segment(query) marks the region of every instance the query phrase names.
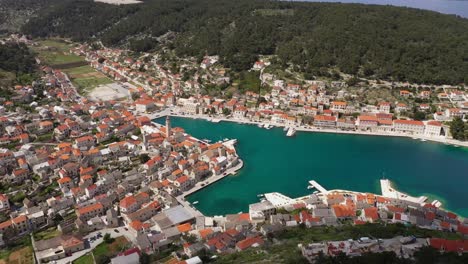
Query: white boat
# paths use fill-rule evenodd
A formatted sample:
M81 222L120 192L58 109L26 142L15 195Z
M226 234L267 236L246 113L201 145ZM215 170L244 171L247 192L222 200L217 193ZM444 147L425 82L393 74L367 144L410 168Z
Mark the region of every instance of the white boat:
M313 189L314 187L315 186L311 186L311 185L306 188L308 189Z
M257 197L264 197L264 194L258 194Z
M428 141L425 139L421 139L422 142Z
M295 129L291 127L291 129L290 127L286 135L286 136L290 137L295 135L296 131Z
M288 131L289 128L285 126L283 129L284 132Z
M195 205L199 203L199 201L195 201L191 204Z
M203 139L202 141L209 143L212 141L208 139Z
M263 124L258 124L258 127L261 128L263 127Z
M271 130L272 126L268 124L267 125L266 123L265 128L269 130L270 128Z

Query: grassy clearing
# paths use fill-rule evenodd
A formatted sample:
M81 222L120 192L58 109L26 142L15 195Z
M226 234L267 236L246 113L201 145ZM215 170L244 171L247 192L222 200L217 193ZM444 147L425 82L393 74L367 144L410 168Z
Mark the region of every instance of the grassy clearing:
M31 247L25 247L23 248L18 250L11 253L11 254L9 257L8 263L31 264L34 263L33 258L33 253Z
M102 256L112 257L116 255L130 246L130 244L127 239L123 236L122 236L115 238L115 239L112 243L108 244L104 242L100 244L92 251L96 259Z
M91 254L87 254L85 255L84 255L72 262L74 264L87 264L94 263L94 262L93 258Z
M84 66L76 67L68 69L64 69L63 71L72 76L74 75L78 75L83 74L92 73L96 72L91 66L87 65Z
M58 39L48 39L39 41L38 40L39 46L34 47L34 50L39 54L39 58L46 64L55 67L60 68L63 66L62 70L69 75L70 79L74 85L78 88L80 93L88 93L98 86L112 83L113 81L101 73L97 71L88 65L84 65L73 67L74 65L69 63L85 62L85 58L72 54L70 54L69 51L73 44L65 42L64 40Z
M0 264L3 260L4 263L27 263L25 264L33 263L32 254L32 248L31 241L29 236L24 236L13 243L6 248L0 250Z
M39 54L39 58L47 64L52 65L70 63L75 62L84 61L84 58L73 54L69 54L69 50L73 45L59 39L49 39L47 40L38 41L39 44L40 45L32 48Z
M57 236L60 235L60 231L55 227L51 227L47 229L36 233L34 233L34 236L35 240L43 240L52 238Z

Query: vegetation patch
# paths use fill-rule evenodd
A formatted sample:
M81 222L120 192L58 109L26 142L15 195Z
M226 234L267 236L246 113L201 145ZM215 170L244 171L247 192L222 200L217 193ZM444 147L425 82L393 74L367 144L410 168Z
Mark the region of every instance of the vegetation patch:
M60 39L49 39L38 41L39 46L33 47L34 51L38 53L38 57L41 59L41 63L53 66L56 65L62 65L72 63L80 62L84 62L84 58L73 54L70 54L69 51L72 46L72 44Z
M74 264L85 264L94 263L94 262L93 258L91 254L86 254L84 255L72 262Z
M53 238L61 234L61 232L55 227L51 227L49 228L33 234L35 240L43 240Z
M115 238L113 242L109 243L104 242L98 245L92 252L96 261L96 263L101 263L105 262L119 253L129 248L130 244L127 239L123 236L122 236Z

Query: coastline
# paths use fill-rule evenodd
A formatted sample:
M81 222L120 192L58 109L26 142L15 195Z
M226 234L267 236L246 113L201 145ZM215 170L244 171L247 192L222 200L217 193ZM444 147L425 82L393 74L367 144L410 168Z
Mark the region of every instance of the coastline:
M422 140L438 143L455 146L459 146L463 147L468 148L468 141L464 141L466 142L451 139L443 138L428 137L421 135L414 135L394 132L390 133L377 132L355 131L347 130L329 129L325 129L313 127L308 128L301 126L293 126L297 131L306 132L326 133L345 134L371 136L401 137L404 137L424 141ZM202 119L213 122L214 119L216 123L221 122L234 122L234 123L251 125L268 124L277 127L286 127L286 125L272 122L257 122L248 120L240 119L231 119L227 118L211 117L204 115L197 115L185 114L183 115L175 113L166 113L172 116L177 117L195 119ZM163 115L155 118L159 118L165 116Z
M217 123L223 121L234 123L252 125L267 124L280 127L284 127L284 124L276 124L272 122L258 122L242 119L235 119L219 118L202 115L191 115L175 113L170 113L168 109L166 115L170 115L176 117L191 119L193 120L198 119L209 121L213 123ZM319 132L326 133L347 134L364 135L373 136L386 136L416 138L414 135L406 135L391 133L373 133L357 131L339 131L331 129L309 129L301 128L296 126L298 131L309 132ZM439 209L451 211L445 207L446 201L443 197L435 197L429 193L419 193L412 197L426 196L432 201L439 201L444 204ZM202 187L194 188L183 194L180 200L184 199L189 196L201 190L208 185ZM363 193L359 191L352 191L342 188L341 190L337 189L330 190L329 192L334 192ZM197 206L193 205L190 202L186 201L187 206L197 211L199 216L205 214L198 211ZM427 139L427 141L431 141L437 143L446 143L445 139L439 139L431 140ZM209 180L210 184L216 182L225 177L214 180ZM374 193L378 195L386 196L382 193L372 191L369 193ZM453 212L460 213L460 216L464 216L465 214L452 209ZM160 112L156 118L160 118L164 116ZM398 192L411 197L407 192ZM392 187L395 188L395 183L392 181ZM417 137L421 139L426 137ZM242 168L241 166L238 170Z

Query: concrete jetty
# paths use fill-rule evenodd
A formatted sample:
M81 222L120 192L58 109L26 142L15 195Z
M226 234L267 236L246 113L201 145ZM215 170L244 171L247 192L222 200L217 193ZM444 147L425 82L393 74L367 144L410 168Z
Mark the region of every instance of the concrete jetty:
M424 203L428 198L426 196L414 197L398 191L394 189L391 185L391 184L390 180L386 179L381 179L380 182L381 184L382 196L395 199L404 200L420 204Z
M320 193L327 194L328 192L327 190L314 180L310 180L312 181L309 181L309 185L311 186L320 192Z

